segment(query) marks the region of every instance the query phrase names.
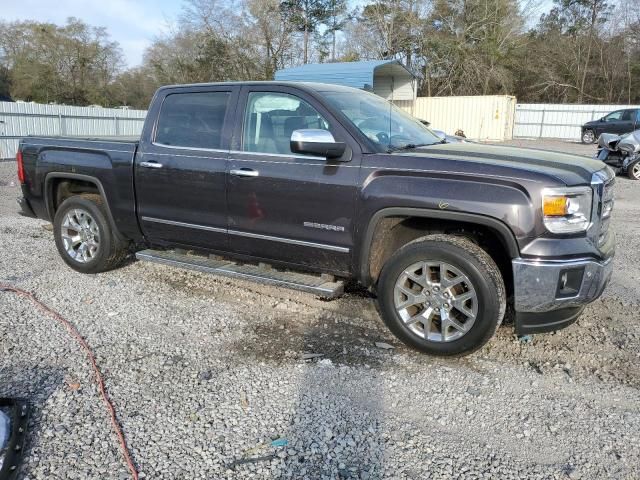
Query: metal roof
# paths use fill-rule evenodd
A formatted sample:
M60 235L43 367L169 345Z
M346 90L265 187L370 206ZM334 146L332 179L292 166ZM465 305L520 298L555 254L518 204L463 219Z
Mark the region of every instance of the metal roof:
M373 60L371 61L343 62L315 64L306 64L301 66L288 68L276 71L275 76L275 80L284 81L301 81L327 83L347 86L356 88L372 90L373 87L375 70L381 66L393 64L397 65L399 69L403 70L404 74L414 77L413 73L411 72L397 60Z

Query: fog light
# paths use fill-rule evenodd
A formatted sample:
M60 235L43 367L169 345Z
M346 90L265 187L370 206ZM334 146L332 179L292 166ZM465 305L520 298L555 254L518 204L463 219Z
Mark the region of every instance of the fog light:
M584 267L571 269L565 269L560 272L556 295L557 298L572 297L578 295L581 287L584 274Z

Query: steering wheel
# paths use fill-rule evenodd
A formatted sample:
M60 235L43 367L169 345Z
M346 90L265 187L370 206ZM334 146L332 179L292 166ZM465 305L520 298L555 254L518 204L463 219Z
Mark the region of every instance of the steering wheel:
M376 137L381 144L384 145L389 145L389 139L390 141L388 134L384 132L380 132L376 134Z

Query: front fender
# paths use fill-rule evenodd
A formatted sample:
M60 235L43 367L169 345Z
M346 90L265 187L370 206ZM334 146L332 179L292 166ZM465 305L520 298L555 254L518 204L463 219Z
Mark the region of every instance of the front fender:
M519 254L519 243L533 236L537 227L535 209L527 190L520 185L505 179L497 179L443 178L414 175L410 176L379 173L374 177L367 180L363 189L356 229L361 239L358 252L355 257L359 262L356 271L360 272L361 279L366 285L369 281L368 258L376 226L382 218L400 216L430 218L441 220L451 220L480 225L490 228L500 236L511 258L516 258Z

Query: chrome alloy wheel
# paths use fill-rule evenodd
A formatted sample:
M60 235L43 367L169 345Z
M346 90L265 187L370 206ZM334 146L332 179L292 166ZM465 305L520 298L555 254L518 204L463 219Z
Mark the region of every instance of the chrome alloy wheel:
M640 161L638 161L634 163L634 164L631 171L632 175L636 180L640 180Z
M94 259L99 252L100 244L100 236L98 226L93 217L85 210L77 208L66 213L61 226L61 235L66 252L72 259L80 263L86 263Z
M449 342L459 339L469 331L475 322L478 310L478 300L475 288L468 278L457 268L447 263L426 261L412 264L401 273L394 287L394 304L398 314L406 326L415 334L427 340L435 342Z
M590 144L594 142L595 140L595 134L593 130L585 130L582 136L582 139L583 143Z

